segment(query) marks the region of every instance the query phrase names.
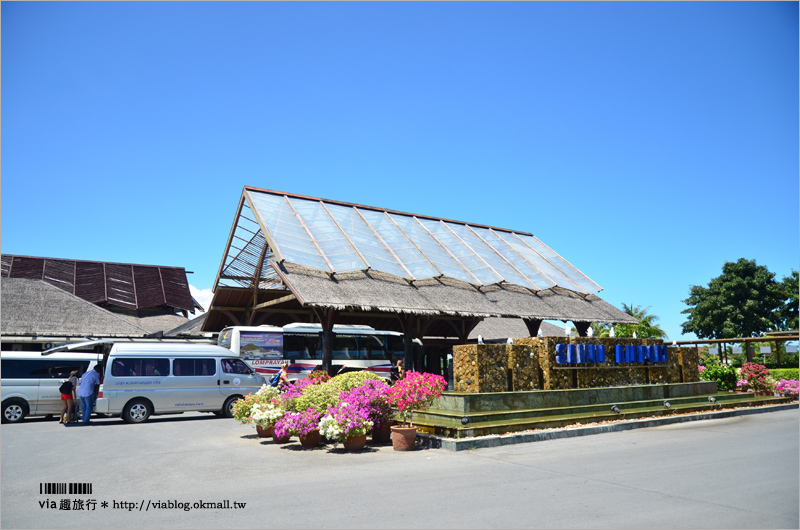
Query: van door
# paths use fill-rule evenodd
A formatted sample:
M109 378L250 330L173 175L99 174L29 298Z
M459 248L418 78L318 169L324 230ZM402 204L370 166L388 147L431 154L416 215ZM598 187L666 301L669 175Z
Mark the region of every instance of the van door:
M171 386L175 410L218 410L223 406L224 396L218 391L220 376L217 364L217 359L212 357L173 358Z
M48 360L37 362L37 367L31 374L39 378L38 385L38 394L35 406L31 404L31 414L60 414L62 406L60 388L62 381L68 379L70 373L74 370L78 370L81 375L96 363L89 361L65 360Z
M245 395L249 393L258 391L261 387L264 381L262 377L258 375L244 362L240 359L236 358L220 358L221 372L219 382L220 393L225 397L233 395Z

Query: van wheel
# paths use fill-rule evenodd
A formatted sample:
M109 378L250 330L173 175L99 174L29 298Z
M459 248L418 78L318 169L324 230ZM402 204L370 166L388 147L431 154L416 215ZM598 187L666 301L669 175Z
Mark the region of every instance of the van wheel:
M122 417L126 423L141 423L147 420L152 413L152 408L148 401L141 399L135 399L126 404L123 410Z
M2 403L2 423L20 423L29 412L28 404L22 399L13 398Z
M233 418L234 414L234 405L242 396L230 396L225 402L221 411L221 416L227 418Z

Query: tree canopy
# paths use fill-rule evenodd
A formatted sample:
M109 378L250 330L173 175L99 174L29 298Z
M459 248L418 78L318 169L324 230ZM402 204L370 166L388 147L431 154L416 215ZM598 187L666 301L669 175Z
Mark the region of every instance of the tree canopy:
M798 270L792 270L790 275L783 278L782 287L783 287L784 305L778 312L779 321L783 330L798 330L798 306L800 306L798 276Z
M758 336L767 331L780 328L779 310L784 306L786 287L775 281L775 274L769 271L766 266L758 265L755 261L742 258L735 262L726 262L723 266L721 275L711 280L707 287L691 285L689 298L682 301L690 307L681 312L688 315L687 321L682 324L682 333L694 333L700 338L726 338ZM795 308L795 323L797 313Z
M638 338L657 338L666 339L667 335L658 325L659 317L653 314L648 314L650 307L634 306L623 303L623 311L640 321L639 325L627 324L617 324L615 327L615 336L620 337L632 337L635 331Z

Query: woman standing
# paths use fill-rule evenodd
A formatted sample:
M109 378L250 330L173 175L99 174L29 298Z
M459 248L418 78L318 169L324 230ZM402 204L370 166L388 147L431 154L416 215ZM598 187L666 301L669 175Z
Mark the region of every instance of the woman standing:
M70 374L67 380L71 385L71 389L69 393L61 393L62 408L60 416L60 423L66 424L72 422L73 403L75 402L78 383L78 370L73 370Z

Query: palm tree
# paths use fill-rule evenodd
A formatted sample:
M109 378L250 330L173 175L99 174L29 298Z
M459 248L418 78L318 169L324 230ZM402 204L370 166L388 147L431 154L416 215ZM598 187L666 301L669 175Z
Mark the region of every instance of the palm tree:
M623 303L623 311L629 315L639 320L640 324L636 325L630 324L619 324L615 326L615 335L618 337L632 337L635 330L638 338L655 338L666 339L667 335L658 325L659 317L653 314L647 314L651 306L646 307L629 305Z

